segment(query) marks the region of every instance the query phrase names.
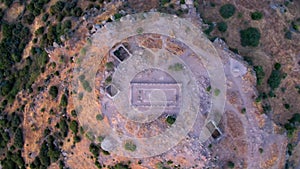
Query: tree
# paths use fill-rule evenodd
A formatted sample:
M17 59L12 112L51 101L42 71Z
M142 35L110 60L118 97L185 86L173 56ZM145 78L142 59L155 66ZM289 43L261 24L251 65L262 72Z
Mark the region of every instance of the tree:
M136 149L136 145L131 141L127 141L124 146L125 149L129 151L135 151Z
M254 20L259 20L263 18L263 14L260 12L256 11L256 12L251 13L251 18Z
M233 16L235 13L236 8L235 7L233 4L226 4L222 6L219 11L221 16L226 19L227 19Z
M59 14L63 9L65 5L66 4L62 1L57 1L56 4L51 6L50 8L50 12L52 15Z
M256 74L257 81L257 85L261 85L262 82L265 75L265 73L262 66L254 66L254 70Z
M79 133L78 132L78 122L74 120L70 123L70 128L74 133L75 134Z
M67 107L68 103L68 98L64 93L61 98L60 105L60 106L65 107Z
M56 86L51 86L49 92L49 93L54 100L57 96L58 94L58 87Z
M166 120L167 123L171 125L175 123L176 120L176 116L174 115L170 115L172 116L168 116Z
M63 118L62 118L59 123L59 128L61 132L63 137L67 137L68 133L69 130L68 125L65 119Z
M273 70L267 82L271 89L273 90L279 87L280 83L281 83L282 75L281 71L279 70Z
M246 46L257 47L259 44L260 39L261 35L259 30L258 29L253 27L249 27L249 28L240 31L241 43L241 45L245 47Z
M90 152L96 157L100 156L99 155L99 153L100 149L99 146L94 143L91 143L89 147Z
M230 168L234 168L235 166L235 165L232 161L228 161L227 164L228 167Z
M220 32L226 32L227 28L227 24L224 22L219 22L218 24L217 22L217 27Z
M24 142L23 137L23 133L21 128L18 128L16 131L14 140L14 144L16 147L21 149L23 146Z

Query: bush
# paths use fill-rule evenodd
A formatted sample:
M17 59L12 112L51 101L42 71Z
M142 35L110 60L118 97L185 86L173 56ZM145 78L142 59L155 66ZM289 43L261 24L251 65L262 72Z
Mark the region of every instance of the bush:
M174 115L170 116L168 116L166 120L167 123L171 125L175 123L176 119L176 116Z
M219 89L215 89L214 91L214 95L216 96L220 96L219 95L221 91Z
M258 12L255 12L251 13L251 18L254 20L259 20L263 18L263 14L262 13L257 11Z
M290 31L286 31L284 37L289 40L293 39L292 38L292 32Z
M51 86L49 92L49 93L54 100L57 96L58 94L58 87L56 86Z
M160 0L161 5L164 6L166 4L171 2L171 0Z
M14 146L21 149L23 146L24 142L23 137L23 133L21 128L18 128L16 131L14 141Z
M68 125L65 119L62 118L58 124L59 124L59 128L61 132L63 137L67 137L68 133L69 130Z
M240 33L241 41L241 45L245 47L245 46L249 46L256 47L259 45L259 41L261 36L260 32L257 28L251 27L244 30L241 30Z
M204 29L204 33L209 36L210 34L214 29L214 24L211 22L207 22L205 23L209 25L209 26L205 31Z
M98 114L97 113L96 118L98 121L102 121L104 118L102 114Z
M226 19L231 17L235 14L235 10L236 10L234 5L232 4L226 4L222 6L219 11L221 16Z
M67 107L68 103L68 98L64 93L61 98L60 105L60 106L65 107Z
M75 9L71 11L72 16L80 17L81 16L83 12L81 8L80 7L76 7Z
M31 25L33 22L35 18L35 17L32 13L28 13L30 14L25 15L23 19L24 23Z
M107 63L106 64L106 69L110 71L114 69L114 63L113 62L109 62Z
M85 91L90 92L92 91L92 89L88 81L87 80L83 80L82 84Z
M77 117L77 113L76 110L72 110L71 113L72 117L76 118Z
M180 71L184 69L184 66L180 63L175 63L174 65L170 65L168 68L169 70L176 71Z
M78 122L74 120L70 123L70 128L76 135L78 132Z
M256 74L257 80L257 85L261 85L262 82L264 77L265 77L265 73L262 66L254 66L254 70Z
M289 122L294 124L298 122L299 124L300 122L300 114L298 113L296 113L296 115L295 113L291 119L289 119Z
M40 35L44 33L44 27L42 26L38 28L35 32L36 35Z
M63 9L65 5L66 4L62 1L57 1L56 4L51 6L50 8L50 12L52 15L59 14Z
M76 135L76 136L73 137L74 142L77 143L81 141L81 137Z
M224 22L219 22L218 24L217 22L217 27L220 32L226 32L227 28L227 24Z
M228 161L227 166L230 168L234 168L235 166L235 165L232 161Z
M99 156L99 152L100 150L99 146L94 143L91 143L89 147L90 152L95 156L93 157L98 157Z
M124 146L125 150L131 151L135 151L136 149L136 145L131 141L127 141Z
M280 70L281 66L281 64L279 63L275 63L274 67L276 71L277 70Z
M282 72L281 74L280 70L273 70L267 82L271 89L273 90L279 87L280 84L283 77Z
M114 16L115 21L116 20L119 20L122 16L122 14L118 13L117 12Z

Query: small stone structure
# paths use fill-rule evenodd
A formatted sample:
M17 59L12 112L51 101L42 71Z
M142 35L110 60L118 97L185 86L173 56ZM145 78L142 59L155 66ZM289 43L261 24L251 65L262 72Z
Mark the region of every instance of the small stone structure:
M111 51L113 52L109 53L116 58L114 59L116 59L120 62L122 62L131 56L131 54L126 48L123 44L118 45L114 50Z
M213 139L218 140L221 138L222 133L218 127L216 125L214 121L209 121L206 126L210 132Z
M110 98L114 98L119 92L119 91L112 83L110 86L109 84L106 88L106 93Z

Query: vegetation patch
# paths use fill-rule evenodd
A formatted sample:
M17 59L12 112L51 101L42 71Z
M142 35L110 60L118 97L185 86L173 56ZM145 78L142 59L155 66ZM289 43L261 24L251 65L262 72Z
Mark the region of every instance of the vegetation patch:
M226 32L227 30L227 26L226 22L219 22L218 24L217 22L217 27L220 32Z
M220 15L224 18L227 19L231 17L235 14L236 9L234 5L232 4L226 4L222 6L221 7L219 11Z
M263 14L260 12L256 11L256 12L251 13L251 18L254 20L261 20L263 18Z
M262 66L254 66L254 70L256 74L257 81L257 85L261 85L265 76L265 73Z
M49 93L53 100L54 99L57 97L58 93L58 87L56 86L51 86L49 92Z
M168 69L174 71L179 71L183 70L184 67L183 66L181 63L175 63L174 65L170 65Z
M247 46L256 47L260 44L259 43L261 36L260 32L257 28L251 27L248 28L240 31L241 45L245 47Z
M273 90L279 87L282 79L285 78L285 74L281 72L280 68L282 67L277 63L274 65L274 69L273 69L271 74L267 82L269 86L271 89L272 90Z
M124 146L125 150L131 151L135 151L136 149L136 145L132 142L134 141L126 141L125 145Z
M175 123L176 119L176 116L174 115L170 115L172 116L168 116L166 119L166 122L171 125Z

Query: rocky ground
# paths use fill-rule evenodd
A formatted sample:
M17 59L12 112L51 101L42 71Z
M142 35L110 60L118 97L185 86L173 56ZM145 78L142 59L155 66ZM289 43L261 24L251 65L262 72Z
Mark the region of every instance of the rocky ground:
M281 12L281 7L276 6L276 4L284 3L280 1L264 2L237 1L232 3L238 8L237 14L242 13L242 18L237 17L227 20L229 28L227 33L221 33L215 30L212 32L212 36L225 37L226 43L219 39L214 40L213 45L222 60L227 81L226 80L227 93L224 113L218 126L223 134L217 141L212 138L200 144L193 133L198 130L199 126L195 125L193 129L182 142L164 154L152 158L132 159L118 156L113 154L109 155L100 154L99 161L112 166L118 162L131 161L130 166L134 168L159 168L163 166L181 166L181 168L204 168L202 167L223 168L228 167L228 162L234 163L235 168L283 168L285 164L287 139L280 125L285 123L294 113L299 111L299 97L295 85L299 84L299 67L297 63L300 58L299 47L299 34L294 33L291 41L284 40L284 29L289 28L288 20L292 20L298 16L299 3L295 1L293 5L287 6L287 12ZM120 8L129 13L129 8L137 9L131 12L149 11L160 6L157 0L146 4L141 1L128 1L129 7L125 9L120 1L107 4L105 12L93 10L80 19L77 32L70 40L65 43L65 47L56 47L49 55L51 62L56 62L58 66L53 69L49 68L35 83L36 88L43 83L48 74L57 70L61 74L50 81L48 86L55 84L59 86L60 94L71 88L71 73L76 64L71 62L72 58L75 62L83 52L82 47L89 41L86 39L106 24L105 20L113 15ZM26 162L31 162L38 153L43 137L43 132L46 127L51 127L55 131L55 125L59 120L59 112L54 116L42 112L42 107L48 112L51 108L59 106L58 100L54 101L50 99L47 88L39 93L32 93L36 96L26 105L23 124L25 136L25 143L23 155ZM240 56L251 56L255 65L263 65L268 76L271 72L274 62L280 62L288 76L283 80L281 87L286 89L285 94L278 90L276 94L283 97L269 98L268 102L272 107L272 114L264 114L261 104L255 101L261 90L268 91L265 77L263 84L256 89L256 77L251 67L238 55L230 51L228 47L239 49ZM72 146L72 134L68 135L62 149L65 157L66 165L72 168L95 168L94 160L89 152L90 139L82 136L82 141ZM238 38L240 29L249 26L257 26L263 34L260 46L255 49L241 46ZM216 7L205 1L196 1L200 6L199 11L205 20L210 19L218 22L222 20L218 13L218 7L226 2L220 1L213 2ZM198 15L192 1L187 1L183 6L174 1L181 8L189 10L185 17L189 17L193 22L199 26L205 27ZM249 11L260 10L264 12L264 19L260 21L249 21ZM141 38L141 46L145 45L155 47L160 46L160 42ZM96 64L99 72L104 71L107 60L105 59ZM298 164L299 146L295 148L295 155L291 158L294 164ZM282 98L291 104L293 111L285 110L282 102ZM75 109L71 96L67 110ZM95 117L84 117L91 123L97 123ZM172 45L170 51L182 51ZM60 61L61 55L65 56L63 62ZM19 98L30 97L20 94ZM92 25L92 29L87 31L87 27ZM99 82L105 80L100 76ZM102 50L105 55L109 51ZM98 101L97 105L101 109L101 105ZM68 110L67 116L71 116ZM51 168L57 168L56 164Z

